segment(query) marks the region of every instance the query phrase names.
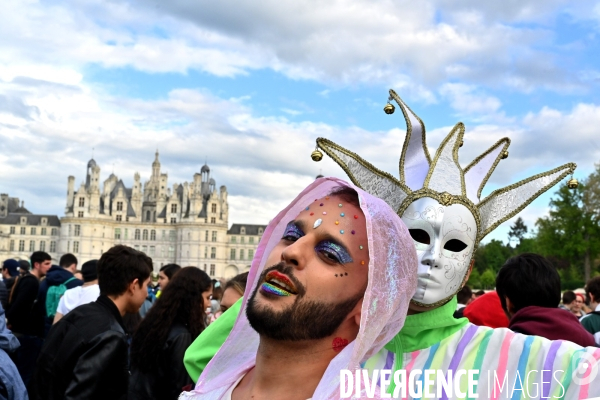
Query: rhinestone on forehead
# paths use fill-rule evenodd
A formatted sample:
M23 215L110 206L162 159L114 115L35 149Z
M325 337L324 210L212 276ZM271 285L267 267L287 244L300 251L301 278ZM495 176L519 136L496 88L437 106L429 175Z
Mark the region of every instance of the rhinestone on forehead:
M318 228L322 223L322 218L321 220L320 218L316 220L313 226L314 229Z

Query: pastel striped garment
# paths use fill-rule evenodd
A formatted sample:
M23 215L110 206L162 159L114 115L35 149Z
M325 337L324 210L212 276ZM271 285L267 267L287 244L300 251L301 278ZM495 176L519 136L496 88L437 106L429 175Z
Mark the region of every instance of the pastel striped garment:
M452 314L456 306L456 299L435 310L407 317L404 327L396 337L377 354L361 365L371 371L378 369L405 370L407 377L412 370L442 370L448 377L448 371L469 370L479 370L475 392L479 399L529 399L533 398L584 399L600 396L600 374L594 380L585 379L592 371L592 364L600 359L600 349L592 347L583 348L569 341L551 341L541 337L518 334L504 328L495 329L473 325L465 319L453 319ZM467 377L463 376L460 382L460 392L467 393ZM458 391L449 394L443 392L441 399L470 397L454 397ZM429 389L429 393L437 393L435 379ZM388 392L392 393L395 387L393 382ZM422 382L424 378L421 374L416 380Z

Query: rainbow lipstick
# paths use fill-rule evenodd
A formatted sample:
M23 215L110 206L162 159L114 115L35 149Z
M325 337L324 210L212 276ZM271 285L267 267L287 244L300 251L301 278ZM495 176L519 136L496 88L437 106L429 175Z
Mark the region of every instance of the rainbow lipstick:
M263 282L261 286L261 290L267 293L279 296L291 296L291 293L290 293L271 284L267 282Z

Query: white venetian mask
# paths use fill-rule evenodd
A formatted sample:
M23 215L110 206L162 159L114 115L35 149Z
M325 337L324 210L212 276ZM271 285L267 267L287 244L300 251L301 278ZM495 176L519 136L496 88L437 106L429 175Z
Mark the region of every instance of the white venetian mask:
M417 252L419 262L418 271L418 287L413 300L424 305L432 305L443 301L452 296L459 290L469 268L477 234L477 227L475 219L469 209L459 203L446 206L441 205L437 200L427 197L423 197L410 204L403 214L402 218L413 238Z

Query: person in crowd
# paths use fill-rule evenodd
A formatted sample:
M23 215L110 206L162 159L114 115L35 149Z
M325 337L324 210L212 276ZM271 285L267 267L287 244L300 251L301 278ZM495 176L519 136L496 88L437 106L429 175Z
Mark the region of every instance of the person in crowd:
M19 269L20 275L24 275L30 272L31 268L31 265L29 261L25 260L19 260Z
M563 293L562 298L562 302L559 306L559 308L569 311L571 310L571 306L575 300L576 296L574 292L569 290L568 290Z
M600 345L600 276L596 276L588 281L585 288L586 292L586 296L592 311L580 319L582 325L587 331L593 335L597 344Z
M18 276L20 275L19 270L19 261L12 259L8 259L3 262L2 267L2 273L3 281L5 284L8 292L10 292L15 281Z
M28 400L27 391L17 368L9 356L9 355L19 348L19 340L7 329L5 319L5 311L0 304L0 399L13 400Z
M67 290L84 285L82 281L78 280L73 274L76 269L78 261L74 254L67 253L60 258L58 266L54 265L49 269L44 280L40 283L38 299L40 306L45 312L44 337L46 336L53 323L56 312L61 298Z
M169 282L173 277L181 268L181 266L174 264L167 264L160 268L158 275L158 285L159 289L157 293L156 292L156 297L159 298L162 292L167 286Z
M7 307L8 303L9 292L3 279L1 280L0 281L0 304L3 308L3 309Z
M454 318L463 318L464 309L472 300L473 294L471 288L466 285L457 293L457 307L454 313Z
M226 311L236 302L242 297L243 297L246 286L249 272L245 272L237 275L229 280L225 285L223 291L222 297L220 303L220 309L221 313Z
M132 372L129 388L129 400L176 400L184 387L191 385L192 381L184 368L183 359L186 349L205 327L205 308L209 306L212 289L211 279L205 272L195 267L186 267L179 270L172 278L160 297L141 322L133 337L131 349L131 360Z
M79 306L67 314L51 329L42 349L36 368L35 377L36 400L57 399L115 400L126 399L129 380L128 363L128 345L126 332L122 322L126 312L137 313L145 299L152 269L152 259L141 252L123 245L118 245L111 248L102 255L97 264L98 284L101 291L97 301Z
M10 294L8 308L6 312L9 327L17 337L20 343L20 348L11 356L31 397L32 391L30 383L34 371L36 360L38 356L43 342L42 338L44 333L44 312L38 299L38 294L40 286L40 280L45 276L51 266L51 256L44 252L39 251L32 253L30 258L33 266L30 272L26 272L18 277L14 284Z
M77 269L74 273L75 278L76 278L82 281L84 280L82 272L82 270Z
M474 297L477 298L484 295L486 292L484 290L480 290L474 293Z
M583 294L579 293L575 293L576 297L576 298L574 302L571 306L571 311L574 315L580 319L587 314L583 309L583 307L585 304L585 297Z
M525 253L511 258L501 267L496 279L496 288L503 309L510 318L509 327L512 331L528 335L542 336L551 340L567 340L582 346L594 346L595 342L593 336L583 328L578 319L571 313L557 307L561 299L560 282L560 277L554 266L545 257L532 253Z
M506 314L502 308L500 300L496 291L490 291L478 297L464 308L463 312L463 316L467 318L471 324L479 326L484 326L492 328L507 328L509 325L509 320Z
M100 289L98 283L97 266L98 260L90 260L82 265L82 269L83 285L75 287L66 291L60 299L54 319L54 325L64 316L75 308L83 304L87 304L97 300L100 294Z
M359 364L367 355L376 353L402 325L407 312L409 302L416 289L416 253L407 229L395 212L385 203L337 179L331 178L313 183L268 225L256 254L261 255L266 247L271 252L254 261L248 279L252 295L246 298L231 335L202 374L194 391L182 394L182 399L218 398L226 399L237 398L274 398L322 399L339 396L339 370L359 368ZM370 243L377 243L377 249L370 249Z
M229 333L229 329L233 326L233 322L223 324L210 324L187 349L184 358L184 364L187 371L193 382L196 382L201 373L214 354L219 350L224 340L214 339L217 338L225 338ZM221 305L220 315L225 315L228 321L235 320L240 310L241 304L241 299L244 294L249 273L245 272L236 276L228 281L225 285ZM205 331L209 335L204 335Z

